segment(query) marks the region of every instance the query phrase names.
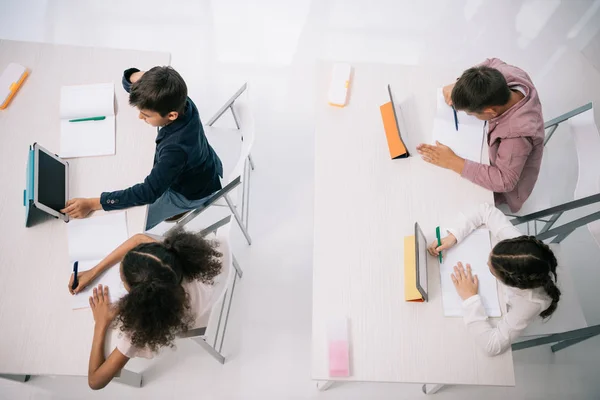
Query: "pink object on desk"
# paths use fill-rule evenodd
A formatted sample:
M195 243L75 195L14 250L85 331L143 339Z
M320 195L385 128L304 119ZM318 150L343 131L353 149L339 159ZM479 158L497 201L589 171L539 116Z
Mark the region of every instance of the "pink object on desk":
M329 375L333 377L345 377L349 376L349 365L348 342L339 340L337 341L331 341L329 344Z
M345 318L341 318L330 322L328 336L329 366L329 375L332 377L346 377L350 375L349 366L349 345L347 319Z

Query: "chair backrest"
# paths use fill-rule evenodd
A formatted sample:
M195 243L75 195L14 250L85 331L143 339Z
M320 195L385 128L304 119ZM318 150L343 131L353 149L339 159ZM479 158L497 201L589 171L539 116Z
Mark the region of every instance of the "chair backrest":
M574 194L574 198L578 199L595 194L600 193L600 161L598 157L600 153L600 134L594 119L594 110L592 108L584 112L569 119L568 121L575 143L578 160L578 176L577 183ZM594 221L587 225L590 232L600 247L600 221Z
M247 85L246 89L233 104L233 108L238 119L242 144L237 163L229 175L228 182L232 181L240 175L244 180L244 166L249 156L255 140L255 123L253 109L250 94L250 85L246 84Z

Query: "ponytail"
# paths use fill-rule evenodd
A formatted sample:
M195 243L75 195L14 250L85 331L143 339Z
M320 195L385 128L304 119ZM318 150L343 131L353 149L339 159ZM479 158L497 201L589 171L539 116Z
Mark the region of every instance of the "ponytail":
M215 249L216 245L206 240L197 234L187 232L180 228L169 233L166 237L163 243L166 249L175 256L175 266L174 270L180 271L184 278L191 280L199 280L206 284L214 284L214 279L220 272L222 267L220 257L223 255Z
M544 319L552 315L556 309L561 293L555 283L557 279L556 269L557 265L557 259L548 245L532 236L521 236L515 238L503 240L494 247L491 254L491 263L494 270L499 277L506 285L523 289L532 289L542 286L552 301L549 307L539 314Z

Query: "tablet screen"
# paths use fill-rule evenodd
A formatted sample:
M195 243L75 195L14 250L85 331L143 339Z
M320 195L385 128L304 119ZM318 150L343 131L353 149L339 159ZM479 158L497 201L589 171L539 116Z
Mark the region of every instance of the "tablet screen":
M66 202L65 195L65 165L54 159L42 151L39 151L38 186L38 201L44 205L58 212L65 207Z

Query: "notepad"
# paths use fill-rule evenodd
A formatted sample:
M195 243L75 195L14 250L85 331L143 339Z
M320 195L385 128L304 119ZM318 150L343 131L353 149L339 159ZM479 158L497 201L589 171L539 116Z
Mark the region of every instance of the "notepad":
M61 87L60 112L61 129L60 142L60 156L66 158L109 155L115 155L115 120L114 97L114 83L109 83L71 86ZM78 122L69 122L69 120L95 117L104 116L105 120Z
M72 220L67 224L69 256L70 261L68 269L70 275L73 271L73 262L78 261L78 271L82 272L92 268L120 245L128 239L126 212L117 212L89 218ZM101 284L109 287L111 302L115 302L127 293L121 280L120 275L119 264L111 267L83 291L73 296L72 304L74 309L89 307L89 298L94 287Z
M445 103L441 87L437 92L437 112L434 121L433 133L432 135L434 144L436 140L450 148L460 157L480 163L481 159L482 146L484 137L484 122L461 111L457 111L458 122L458 132L455 126L453 109Z
M487 264L491 248L489 230L485 229L477 229L459 243L447 251L443 251L443 261L440 267L442 295L442 299L444 315L452 317L463 315L462 304L462 300L458 295L451 278L454 266L461 262L466 270L466 264L470 264L472 269L473 273L477 275L479 280L479 294L485 309L488 316L493 317L498 317L502 315L498 298L497 285L497 280L490 272Z

